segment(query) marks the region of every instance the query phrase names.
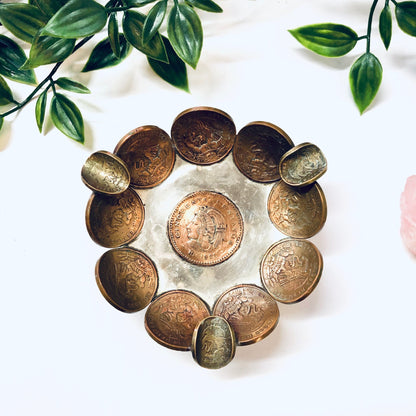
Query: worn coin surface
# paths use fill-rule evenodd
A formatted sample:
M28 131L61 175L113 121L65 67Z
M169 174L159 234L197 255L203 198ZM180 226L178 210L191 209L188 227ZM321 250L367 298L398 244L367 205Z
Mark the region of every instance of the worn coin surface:
M311 237L321 230L326 220L327 214L326 200L323 191L317 182L301 188L296 187L292 187L281 181L274 185L269 195L267 207L269 216L272 222L280 232L288 236L296 238L307 238Z
M238 169L246 176L253 181L265 183L280 180L279 165L281 158L289 149L293 147L293 143L289 136L281 129L271 123L259 121L248 124L239 131L234 145L233 154L234 161Z
M265 291L257 286L249 284L241 284L233 287L224 292L216 302L213 309L213 315L221 316L228 321L235 332L237 341L239 345L248 345L259 341L271 333L277 324L279 319L279 310L276 301Z
M165 293L155 299L148 308L145 315L145 327L150 336L157 342L166 347L177 350L188 350L191 348L193 331L202 320L210 315L209 310L205 303L196 295L190 292L183 290L173 290Z
M174 166L175 160L175 153L172 142L168 134L157 126L147 126L139 127L131 131L123 137L117 145L114 151L127 165L131 176L131 185L136 188L150 188L160 184L169 176Z
M202 165L207 165L212 164L221 160L231 151L235 141L236 129L233 121L231 117L221 110L209 107L196 107L187 110L179 114L174 121L171 130L171 136L179 153L183 158L192 163Z
M97 285L105 299L114 307L124 312L135 312L144 309L151 301L158 287L158 276L157 271L151 259L144 253L135 249L127 247L123 247L110 250L103 254L96 264L95 272Z
M262 260L260 268L261 279L264 286L271 296L283 303L293 303L298 302L306 298L314 289L318 283L322 274L323 264L322 256L316 246L308 240L287 238L272 245L265 254Z
M209 191L198 191L188 195L178 203L168 221L168 233L171 244L175 251L184 259L193 264L205 266L218 264L230 258L239 248L243 235L243 221L240 211L232 201L220 193Z
M90 236L96 243L109 248L117 247L130 242L136 238L141 231L144 221L144 206L141 200L135 191L129 188L123 193L116 195L92 194L87 204L86 213L86 225Z
M234 331L226 320L219 316L210 316L201 321L194 331L192 342L192 353L194 360L201 366L210 369L218 369L228 364L234 358L236 347L236 341Z

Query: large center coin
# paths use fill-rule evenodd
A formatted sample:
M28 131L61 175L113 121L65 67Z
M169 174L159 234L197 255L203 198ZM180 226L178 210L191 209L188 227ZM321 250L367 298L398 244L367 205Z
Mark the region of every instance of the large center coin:
M230 258L239 248L243 235L243 220L239 210L231 200L219 193L208 191L199 191L190 194L180 201L169 218L168 227L168 233L170 241L175 251L185 260L196 265L206 266L218 264Z

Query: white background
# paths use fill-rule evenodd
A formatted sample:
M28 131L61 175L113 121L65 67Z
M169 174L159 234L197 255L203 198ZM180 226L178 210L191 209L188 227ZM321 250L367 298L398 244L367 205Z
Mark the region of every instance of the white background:
M82 146L59 133L48 120L44 136L37 133L33 103L7 119L0 135L0 267L1 289L0 314L0 415L48 415L201 414L356 415L416 415L415 376L416 371L415 300L416 288L415 259L407 252L400 237L400 196L407 177L416 173L415 101L416 67L416 40L394 27L390 50L386 53L374 25L372 48L384 67L383 81L377 99L361 117L349 92L348 73L352 62L366 50L362 40L347 57L332 59L320 57L302 48L287 30L307 24L331 21L349 25L360 35L365 34L370 1L290 0L220 0L224 14L201 13L205 34L203 50L197 71L189 70L191 95L165 84L150 72L144 56L134 51L121 66L86 74L79 73L90 50L80 50L58 73L85 83L93 92L88 96L69 94L81 109L86 125L86 144ZM322 231L312 239L322 252L325 265L321 282L311 296L298 305L280 305L281 319L275 331L260 343L238 348L234 361L222 370L211 371L198 367L189 354L170 350L155 343L146 333L143 323L144 312L124 314L111 307L99 293L94 277L94 264L105 250L91 241L85 227L85 206L91 192L80 181L80 169L93 150L112 150L121 137L135 127L152 123L169 132L175 116L185 109L202 105L220 108L232 116L238 130L250 121L265 120L282 127L297 144L308 140L318 145L328 158L329 170L320 182L328 201L328 220ZM23 99L31 88L12 84L18 99ZM375 13L376 22L383 0Z

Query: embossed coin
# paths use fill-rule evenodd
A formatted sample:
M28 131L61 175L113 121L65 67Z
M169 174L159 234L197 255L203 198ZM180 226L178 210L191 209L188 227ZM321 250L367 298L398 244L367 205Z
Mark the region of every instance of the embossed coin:
M307 240L299 239L286 238L272 245L263 257L260 268L260 272L263 285L272 297L281 302L286 303L293 303L301 301L311 293L318 283L322 273L323 263L322 257L319 251L314 244Z
M86 212L86 225L90 236L96 243L109 248L117 247L130 242L136 238L140 232L142 228L144 220L144 207L142 202L136 192L129 188L123 193L116 195L93 194L88 201Z
M228 321L235 332L238 344L241 345L248 345L259 341L269 335L278 323L279 317L279 310L276 302L269 294L259 287L251 284L245 284L232 287L222 294L215 304L213 310L213 315L221 316Z
M157 342L166 347L177 350L189 350L191 347L193 333L198 324L205 318L210 315L208 307L205 304L198 296L190 292L182 290L174 290L165 293L155 299L148 308L145 315L145 327L151 337Z
M233 151L234 162L240 171L251 180L264 183L280 180L279 165L281 158L289 149L293 147L293 143L289 136L280 128L270 123L261 121L249 123L238 132Z
M132 186L138 188L151 188L163 182L170 174L173 168L175 161L175 153L172 142L168 134L157 126L143 126L135 129L124 136L117 145L114 151L127 165L130 173Z
M205 266L218 264L226 260L236 252L240 245L243 235L243 221L240 212L231 200L219 193L208 191L199 191L188 195L178 204L169 218L168 227L168 235L173 248L185 260L193 264Z
M218 369L228 364L233 358L235 354L236 344L234 331L225 319L219 316L211 316L204 319L194 330L192 342L192 353L194 360L201 366L210 369Z
M304 186L312 183L322 176L327 171L327 162L325 157L321 151L316 145L309 143L303 143L294 147L283 155L279 165L279 169L280 175L283 181L292 186Z
M96 264L95 272L97 285L105 299L114 307L124 312L135 312L144 309L151 301L157 289L158 283L158 276L157 271L153 263L147 255L140 251L127 247L111 249L103 254Z
M269 216L272 222L278 230L288 236L296 238L309 238L316 234L323 226L326 220L327 212L326 202L324 194L321 188L317 182L301 188L293 188L281 181L274 185L269 195L267 204Z
M202 165L207 165L212 164L221 160L230 152L234 144L236 131L234 123L231 117L223 111L214 108L206 107L196 107L187 110L178 115L173 123L171 131L171 136L180 155L189 162Z
M118 157L106 151L97 151L89 156L82 168L81 173L81 177L84 184L93 191L109 194L118 194L125 191L129 187L130 181L130 177L128 169L124 162Z

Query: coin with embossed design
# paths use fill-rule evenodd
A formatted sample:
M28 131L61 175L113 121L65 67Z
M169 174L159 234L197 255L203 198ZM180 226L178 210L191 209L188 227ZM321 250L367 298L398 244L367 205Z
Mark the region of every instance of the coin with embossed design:
M322 257L316 246L308 240L300 239L286 238L272 245L265 254L262 260L260 268L261 279L264 286L271 296L283 303L293 303L298 302L306 298L314 289L318 283L322 273L323 265Z
M141 230L144 222L144 206L141 200L135 191L130 188L123 193L116 195L92 194L87 204L86 213L86 225L90 236L96 243L109 248L117 247L132 241L137 237Z
M281 129L271 123L261 121L249 123L238 132L233 151L233 159L238 169L246 176L253 181L265 183L280 180L279 165L281 158L287 151L293 147L293 143L289 136Z
M174 121L171 130L171 136L180 155L189 162L201 165L208 165L219 161L226 157L234 145L236 130L234 123L231 117L223 111L209 107L196 107L187 110L179 114Z
M127 247L123 247L110 250L103 254L96 264L95 274L97 284L103 296L112 306L124 312L135 312L144 309L151 301L157 289L158 283L158 275L155 266L150 258L144 253L138 250Z
M175 153L172 142L168 134L163 130L156 126L149 125L136 128L124 136L116 146L114 153L125 162L129 170L131 179L131 185L136 188L151 188L163 182L170 174L174 166L175 160Z
M280 232L288 236L296 238L307 238L311 237L321 230L326 220L327 212L326 202L324 194L321 188L317 182L301 188L292 187L281 181L274 185L269 195L267 207L269 216L272 222Z
M189 194L177 204L168 221L168 233L171 244L175 251L184 259L193 264L204 266L215 265L228 259L238 250L243 236L243 221L240 211L232 201L220 193L209 191L200 191Z
M191 348L192 338L194 330L202 320L210 315L209 309L203 301L196 295L190 292L183 290L173 290L165 293L156 298L150 305L147 310L145 316L145 327L150 336L157 342L166 347L177 350L188 350Z
M270 334L277 324L279 319L279 310L276 302L266 291L255 285L247 284L243 284L232 287L222 294L216 302L213 309L213 315L221 316L228 321L235 332L238 344L241 345L246 345L258 342Z

